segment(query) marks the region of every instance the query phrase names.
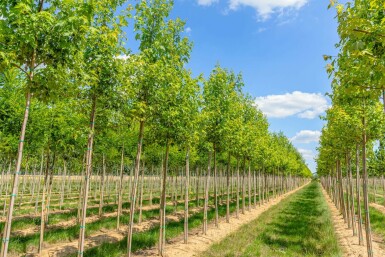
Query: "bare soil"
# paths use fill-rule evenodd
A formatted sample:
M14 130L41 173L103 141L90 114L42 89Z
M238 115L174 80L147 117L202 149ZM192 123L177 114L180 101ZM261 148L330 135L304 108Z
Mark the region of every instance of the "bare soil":
M359 241L358 236L354 236L352 230L348 228L347 224L345 223L342 215L334 204L329 196L323 188L322 191L325 197L329 207L331 211L332 218L334 225L335 231L344 254L344 256L349 257L362 257L367 256L367 250L366 245L359 245ZM381 240L373 234L373 242L372 242L374 257L385 257L385 251L380 246ZM363 237L365 241L365 230L363 227Z

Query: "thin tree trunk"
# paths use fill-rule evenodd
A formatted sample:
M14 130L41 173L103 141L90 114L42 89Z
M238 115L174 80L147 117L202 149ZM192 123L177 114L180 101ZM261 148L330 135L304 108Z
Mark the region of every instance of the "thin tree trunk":
M227 177L226 183L227 187L227 192L226 209L226 222L229 223L230 221L230 194L229 189L230 191L230 168L231 156L230 151L228 154L227 169L226 175Z
M50 174L48 188L47 200L46 205L45 219L45 223L47 226L49 221L48 221L50 210L51 197L53 182L53 175L54 167L56 159L56 152L54 151L52 163L50 169L49 168Z
M39 255L40 255L42 251L42 247L44 238L45 220L45 211L46 207L45 206L45 202L46 192L48 184L48 176L49 168L50 154L48 149L46 164L44 181L41 205L41 214L40 229L39 244L38 251Z
M139 179L140 161L144 131L144 121L140 120L140 124L138 142L137 148L137 152L135 162L134 177L133 184L131 188L130 210L130 215L128 231L127 244L127 253L128 257L132 256L131 255L132 240L132 236L134 221L134 215L136 199L137 187L138 181Z
M151 180L150 189L150 196L149 205L152 206L153 204L153 190L155 182L154 171L154 167L152 164L151 169L151 175L150 179L151 177L150 182Z
M251 199L252 201L251 192L251 163L249 160L248 173L248 211L251 211Z
M243 167L242 182L242 190L241 188L242 192L242 214L245 214L245 199L246 201L245 196L245 182L246 166L246 161L244 157L243 163Z
M164 256L165 239L166 233L165 235L166 227L166 218L165 220L166 212L166 193L167 173L168 167L169 151L170 145L168 140L167 138L166 145L166 149L163 168L163 173L162 190L161 194L160 213L160 223L159 244L159 255Z
M78 206L77 219L77 223L80 223L80 221L82 214L82 199L84 195L83 193L84 189L84 182L86 175L85 177L86 160L87 154L84 154L82 165L82 168L80 182L79 186L80 190L79 191Z
M16 197L18 192L18 183L19 177L22 161L24 144L26 128L29 114L30 102L31 102L32 94L31 92L28 92L26 98L26 107L24 112L24 116L21 129L19 141L17 159L16 166L16 170L14 176L12 191L10 198L10 201L7 214L7 217L4 225L3 234L2 246L0 256L2 257L6 257L7 255L10 236L12 219L13 215L13 211ZM31 74L31 79L32 81L33 74Z
M100 180L100 192L99 209L99 217L101 217L103 213L103 209L104 191L105 183L104 183L106 171L105 156L105 154L103 154L102 165L103 165L102 170L102 174Z
M348 177L349 177L348 181L349 185L350 196L351 202L350 200L351 206L351 216L352 220L353 236L356 236L357 234L357 228L355 211L354 200L354 195L353 182L352 173L351 160L351 156L349 152L348 154L348 164L347 162L348 168Z
M139 208L139 213L138 224L141 224L142 220L142 210L143 202L143 198L144 192L143 194L144 186L144 180L145 166L145 162L143 159L142 171L141 176L140 191Z
M120 176L118 198L119 198L118 201L117 220L117 230L119 230L120 226L120 218L122 211L122 197L123 179L124 161L124 143L122 146L121 159L120 172Z
M337 167L339 190L340 207L340 211L342 212L345 224L346 222L347 224L347 215L345 205L344 197L343 182L341 166L340 160L337 160Z
M63 164L63 174L61 178L62 182L61 186L61 190L60 203L59 209L61 210L64 200L65 183L65 182L67 171L66 161L64 159Z
M357 204L358 224L358 231L359 241L359 245L364 245L363 238L362 224L363 218L362 220L361 204L360 187L361 189L360 182L360 175L359 168L360 170L359 161L359 148L357 143L356 150L356 186Z
M254 189L253 193L255 194L253 194L254 200L254 208L256 208L257 204L256 196L257 194L257 189L256 182L257 184L256 177L256 172L254 168L253 175L253 183Z
M237 176L236 181L237 179L236 184L237 182L236 191L236 218L239 218L239 189L240 178L239 177L239 158L237 158L237 165L236 170L237 168L236 173L237 173L236 176Z
M363 154L362 158L363 170L363 194L364 200L365 218L365 222L366 238L368 257L373 257L372 238L371 231L370 218L369 211L368 190L368 176L366 160L366 144L367 140L366 135L366 121L364 116L363 121L364 130L363 133L363 141L362 150Z
M35 214L37 214L38 210L38 202L40 194L41 182L41 177L43 172L44 160L44 150L42 151L41 160L40 169L38 183L38 187L37 194L35 202Z
M189 180L190 176L189 171L189 162L190 148L188 145L186 152L186 166L185 171L186 175L185 182L185 203L184 222L184 243L188 244L188 225L189 211L188 206L189 208Z
M205 192L204 210L203 225L203 232L206 236L207 232L207 223L208 219L207 214L208 209L209 193L210 182L211 168L211 152L209 152L208 161L207 177L206 181Z
M92 107L90 117L90 132L88 136L87 150L86 161L86 171L84 184L83 197L82 209L81 222L79 236L79 246L78 257L83 257L84 247L85 236L86 216L87 205L90 183L92 167L92 158L94 138L95 121L96 115L96 98L95 94L92 98Z
M215 210L215 226L218 227L219 225L218 205L217 185L217 170L216 153L217 150L215 144L214 145L214 180L214 192Z
M385 182L384 175L382 175L381 178L383 190L383 197L384 201L383 204L385 207Z
M200 171L198 166L196 169L196 175L197 179L196 184L196 204L198 208L199 206L199 194L200 178Z
M258 176L258 203L260 207L261 205L261 172L259 169Z

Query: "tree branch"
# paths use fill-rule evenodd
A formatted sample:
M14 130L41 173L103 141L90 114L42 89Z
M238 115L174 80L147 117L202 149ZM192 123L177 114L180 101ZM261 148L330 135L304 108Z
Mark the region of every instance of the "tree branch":
M367 34L372 34L375 32L370 32L365 30L359 29L353 29L353 31L362 33ZM380 37L385 37L385 35L380 34L376 34Z

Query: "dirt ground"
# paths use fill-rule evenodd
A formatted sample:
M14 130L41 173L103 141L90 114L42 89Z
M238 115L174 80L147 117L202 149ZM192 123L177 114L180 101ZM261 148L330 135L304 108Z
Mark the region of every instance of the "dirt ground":
M336 233L341 247L344 253L344 256L349 257L363 257L367 256L367 251L366 244L360 246L358 236L353 236L353 231L350 229L348 229L348 225L345 223L342 215L332 201L324 189L323 188L323 193L327 201L329 207L331 211L333 221ZM373 235L372 245L373 247L373 252L375 257L385 257L385 251L379 246L380 239ZM365 241L365 230L363 236Z

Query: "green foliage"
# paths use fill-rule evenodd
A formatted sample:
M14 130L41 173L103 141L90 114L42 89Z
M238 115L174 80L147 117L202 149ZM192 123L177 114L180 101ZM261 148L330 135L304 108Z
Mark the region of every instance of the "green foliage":
M384 133L384 102L380 104L380 98L383 94L384 90L385 53L383 32L384 28L383 1L376 0L370 1L360 1L356 0L343 5L333 1L330 6L336 8L338 23L338 32L341 40L337 45L339 53L335 58L328 56L324 57L325 61L330 61L327 70L333 78L331 99L333 107L328 111L326 116L327 124L322 131L321 144L317 160L318 164L318 173L323 174L329 174L333 168L336 160L340 160L349 155L354 155L356 146L364 144L373 145L373 142L383 137ZM363 135L366 135L366 142L363 142ZM374 168L379 165L369 164Z
M131 165L136 153L136 146L138 135L138 121L146 121L144 144L144 160L150 165L160 165L163 157L163 147L166 140L172 144L170 151L170 169L184 166L186 149L190 150L190 162L192 166L207 166L207 154L215 146L220 164L227 165L229 152L231 165L236 166L236 160L245 159L256 169L263 169L267 172L279 171L284 174L309 175L303 159L286 137L269 133L267 119L255 105L253 98L243 92L243 76L216 65L206 82L201 75L194 78L191 71L185 68L192 49L192 43L183 34L185 22L178 18L174 19L169 18L173 5L173 1L159 0L139 1L133 9L122 0L89 2L69 1L4 1L0 8L0 71L0 158L14 158L17 152L19 130L25 109L25 95L29 92L33 93L26 135L25 148L29 162L39 162L41 153L48 151L57 155L59 162L66 160L76 173L81 170L87 139L91 132L95 137L95 167L102 163L102 155L106 158L108 172L119 162L122 146L125 152L125 165ZM123 29L131 20L134 25L135 39L139 41L139 52L134 53L123 47L126 39ZM96 107L97 119L94 131L89 130L89 115L94 103Z

